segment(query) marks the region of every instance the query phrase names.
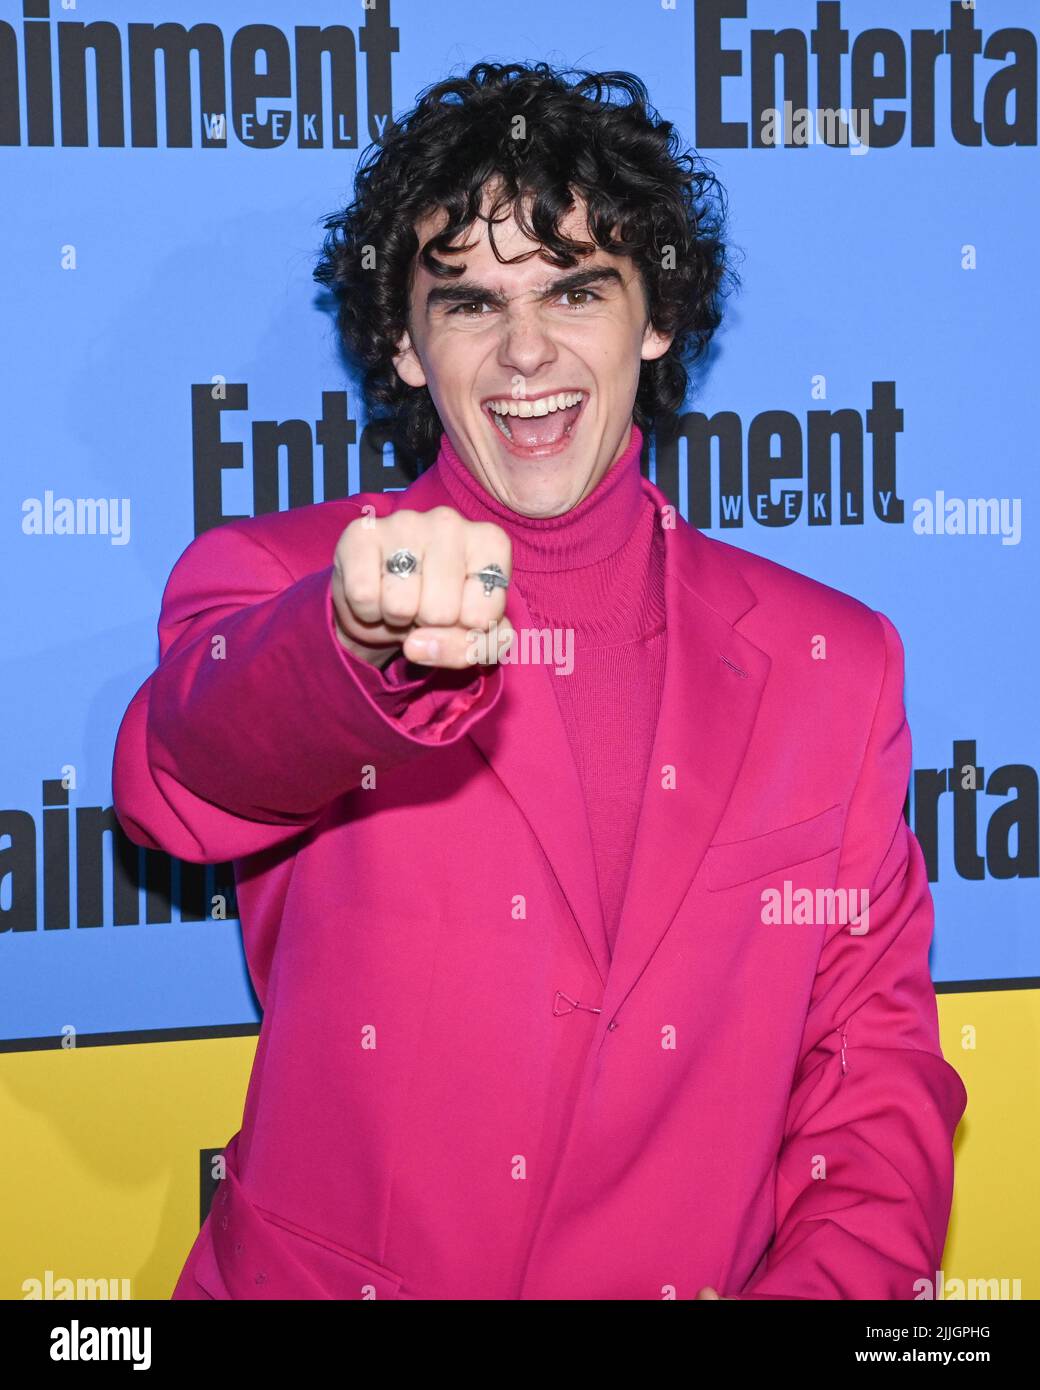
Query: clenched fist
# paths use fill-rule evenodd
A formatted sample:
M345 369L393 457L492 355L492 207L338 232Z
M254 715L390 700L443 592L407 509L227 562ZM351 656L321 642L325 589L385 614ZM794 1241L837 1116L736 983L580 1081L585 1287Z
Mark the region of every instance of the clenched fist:
M472 575L490 564L497 564L507 578L511 575L511 542L506 532L494 523L469 521L451 507L442 505L424 513L403 508L384 518L358 517L341 534L334 556L332 589L339 639L349 652L381 668L401 649L409 661L431 666L456 668L497 662L512 640L513 628L505 616L506 590L497 586L485 596L483 582ZM386 560L401 548L410 550L418 560L417 570L407 577L386 572Z

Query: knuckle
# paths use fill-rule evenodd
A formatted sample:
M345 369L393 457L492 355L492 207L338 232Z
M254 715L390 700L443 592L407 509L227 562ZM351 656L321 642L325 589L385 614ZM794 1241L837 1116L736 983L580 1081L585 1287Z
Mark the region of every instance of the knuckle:
M379 590L372 584L363 581L352 585L345 586L345 596L354 607L369 610L378 609L380 605L380 597Z
M369 518L360 515L353 518L342 531L338 544L340 548L347 544L360 535L366 533L371 529Z
M502 539L509 540L504 530L495 523L485 521L469 522L470 529L473 538L483 543L501 544Z
M415 610L414 600L410 600L405 594L388 595L384 593L382 600L382 612L389 616L406 618L411 616Z
M417 614L417 619L422 625L434 627L447 628L453 626L458 616L458 609L443 599L436 599L429 601L423 600L420 604Z

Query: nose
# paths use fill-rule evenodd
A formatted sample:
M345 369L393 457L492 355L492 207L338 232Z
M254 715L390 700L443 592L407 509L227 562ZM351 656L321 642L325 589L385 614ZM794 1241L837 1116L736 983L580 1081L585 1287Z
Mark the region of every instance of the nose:
M539 370L557 361L558 353L549 324L537 305L514 302L501 315L501 335L497 357L498 363L505 371L520 374L525 377L534 377Z

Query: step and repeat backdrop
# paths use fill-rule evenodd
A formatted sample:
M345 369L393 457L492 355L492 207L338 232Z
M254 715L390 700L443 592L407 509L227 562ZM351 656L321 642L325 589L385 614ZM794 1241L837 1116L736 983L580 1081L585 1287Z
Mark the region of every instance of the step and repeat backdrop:
M168 572L193 536L230 518L408 483L365 411L339 353L328 299L312 278L324 217L348 200L357 157L426 86L483 58L633 72L726 187L741 286L685 406L677 439L650 439L649 473L694 525L853 594L893 619L904 641L913 762L905 812L924 849L937 912L932 958L946 1055L964 1078L970 1103L957 1139L958 1187L942 1276L945 1297L992 1279L1006 1298L1040 1295L1036 1157L1040 1108L1038 861L1037 384L1037 17L1035 0L575 0L501 8L469 0L239 0L235 5L127 0L0 0L0 238L3 466L0 472L3 758L0 788L0 1127L6 1138L0 1297L56 1297L86 1285L114 1297L167 1298L207 1205L208 1157L237 1131L260 1018L242 955L231 865L190 866L130 844L111 811L111 758L120 716L157 661L156 621Z

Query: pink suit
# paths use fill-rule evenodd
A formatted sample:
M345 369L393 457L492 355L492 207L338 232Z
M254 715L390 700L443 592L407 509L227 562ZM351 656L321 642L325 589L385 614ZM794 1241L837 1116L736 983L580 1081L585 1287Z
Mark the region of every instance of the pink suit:
M953 1193L952 1137L967 1100L963 1083L941 1054L927 957L934 919L922 852L901 815L910 766L900 639L888 619L848 596L692 529L679 517L665 531L668 644L663 697L615 953L608 952L581 789L552 686L552 668L535 662L405 679L393 664L403 700L337 642L329 590L335 541L366 502L379 514L451 504L434 466L403 494L367 494L225 525L193 541L170 575L159 622L161 663L128 707L115 749L114 804L131 838L192 862L234 860L246 955L264 1017L240 1129L226 1147L228 1173L186 1261L174 1298L691 1299L704 1284L742 1297L910 1299L939 1266ZM868 930L834 919L764 921L763 895L840 888L869 893ZM534 626L515 584L506 611L517 631ZM669 499L643 479L663 515Z

